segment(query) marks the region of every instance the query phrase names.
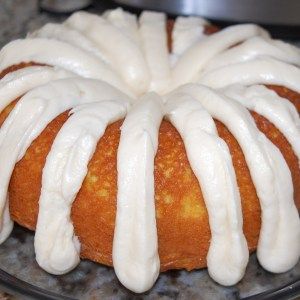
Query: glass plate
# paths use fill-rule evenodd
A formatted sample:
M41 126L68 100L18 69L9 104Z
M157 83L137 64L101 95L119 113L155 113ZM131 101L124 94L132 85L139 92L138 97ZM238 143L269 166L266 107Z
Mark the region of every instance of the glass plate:
M235 286L229 287L223 287L211 280L206 270L199 270L190 272L184 271L172 271L161 274L154 287L148 292L142 295L134 294L122 286L116 278L113 269L88 261L82 261L76 269L68 274L61 276L53 276L40 269L35 260L33 245L33 233L16 225L11 237L0 247L0 286L6 291L20 298L39 299L101 299L105 298L116 299L175 299L255 299L295 299L300 296L300 262L290 271L283 274L272 274L262 269L257 262L256 256L252 254L243 280Z

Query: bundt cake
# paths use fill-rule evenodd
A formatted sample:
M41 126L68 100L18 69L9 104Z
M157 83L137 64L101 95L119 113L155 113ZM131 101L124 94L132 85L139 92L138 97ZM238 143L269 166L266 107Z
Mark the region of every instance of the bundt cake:
M167 21L165 14L145 11L139 18L119 8L98 16L84 12L73 13L63 24L49 24L21 39L10 42L0 51L0 163L1 167L0 180L1 243L9 236L14 222L35 231L35 250L38 264L51 274L63 274L75 268L81 257L112 266L122 284L134 292L143 292L151 288L161 271L184 268L188 270L207 267L211 278L223 285L233 285L243 277L250 252L256 250L259 263L270 272L286 272L298 262L300 251L300 225L298 209L300 205L300 67L300 49L272 38L265 30L254 24L237 25L220 30L198 17L179 17L174 21Z

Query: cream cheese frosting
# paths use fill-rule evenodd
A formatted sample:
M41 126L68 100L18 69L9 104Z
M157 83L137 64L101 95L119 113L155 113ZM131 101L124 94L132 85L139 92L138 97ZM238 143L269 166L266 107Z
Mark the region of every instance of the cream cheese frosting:
M205 33L205 25L209 25L207 21L199 17L177 17L175 21L174 26L172 33L172 53L178 58L180 56L188 49L197 42L206 37Z
M160 264L158 250L154 195L154 159L157 151L159 126L164 115L177 129L183 140L191 167L199 182L207 206L212 237L207 258L208 270L214 280L224 285L233 285L243 277L249 255L242 228L243 224L238 186L228 147L217 133L213 118L222 122L234 135L243 151L262 208L262 223L257 252L258 260L264 268L272 272L285 272L297 263L300 253L300 224L298 212L294 203L291 173L280 151L258 129L248 109L257 112L275 125L285 136L299 160L300 152L300 122L298 113L292 104L261 84L279 85L300 93L300 49L271 38L265 30L253 24L231 26L211 35L205 35L206 20L194 17L178 17L175 21L172 36L172 49L168 50L165 14L144 11L139 18L121 9L115 9L98 16L83 12L74 13L62 24L47 24L24 39L11 42L0 51L0 72L14 65L31 62L46 66L31 66L9 73L0 80L0 111L17 98L21 97L0 129L0 207L0 244L8 237L13 227L9 212L8 184L16 162L21 159L32 142L55 117L71 108L71 115L59 132L48 155L44 169L35 244L37 260L41 267L53 274L62 274L74 268L79 263L80 247L70 217L70 209L87 171L87 164L108 124L127 115L122 126L117 162L118 174L117 210L113 248L113 263L117 276L123 285L135 292L144 292L154 284L158 276Z
M62 68L84 77L91 78L100 79L105 81L125 92L130 93L121 78L106 64L95 56L68 43L52 39L38 38L30 39L29 38L22 40L15 40L3 47L0 53L0 72L12 65L18 64L22 62L34 62ZM57 53L57 49L59 49L59 53Z
M234 64L247 61L252 60L257 57L264 56L269 56L288 63L293 64L300 66L300 50L296 47L278 40L273 40L269 38L265 38L260 36L255 36L250 38L241 44L231 48L216 56L214 58L203 70L206 71L222 67L227 65Z
M108 84L97 80L78 78L73 78L69 79L64 79L53 81L45 85L40 86L30 91L21 98L3 124L0 131L0 164L4 166L0 175L0 215L3 219L3 212L7 199L7 193L9 181L16 162L21 159L32 142L54 118L63 112L77 105L92 102L110 99L111 98L123 99L128 102L132 101L124 94ZM9 234L3 222L0 232L0 240L4 240Z
M213 58L217 54L249 38L257 35L260 36L264 36L268 37L268 33L259 26L251 24L246 24L244 25L239 25L227 27L221 31L214 34L201 41L198 42L188 49L178 60L173 70L172 74L174 87L193 81L199 72L200 73L209 60Z
M166 26L166 17L163 13L147 12L142 12L140 19L140 32L142 47L146 60L148 64L151 76L151 81L149 89L158 92L163 93L165 88L168 83L171 74L167 41L167 34L165 30Z
M35 236L35 249L37 262L43 269L52 274L63 274L73 269L79 263L80 245L78 239L74 234L74 229L70 219L71 206L78 192L87 173L88 167L88 163L94 152L98 141L104 133L107 125L125 116L129 103L124 99L120 100L108 99L109 101L96 102L77 106L70 112L71 116L61 128L52 145L51 150L47 158L43 172L41 193L39 201L39 210Z
M265 56L267 57L260 57L247 61L222 67L211 71L205 72L199 75L198 83L214 88L219 88L231 85L237 83L244 85L265 84L273 84L287 87L296 92L300 93L300 69L293 65Z
M239 102L250 110L252 110L263 116L274 124L285 136L291 145L300 162L300 122L299 115L294 105L285 99L279 96L273 91L261 85L255 85L248 87L240 85L233 85L221 90L226 96Z
M92 41L76 30L71 29L66 26L59 24L48 23L41 28L31 33L27 34L27 38L42 38L53 39L68 43L83 50L87 51L96 56L100 58L103 62L109 63L107 58L105 56L96 45Z
M139 293L144 292L152 287L158 276L160 265L158 249L154 197L154 159L158 145L158 133L163 114L162 100L155 93L149 93L144 96L129 112L121 128L121 134L117 159L118 183L116 221L113 244L113 263L117 277L128 288L135 292Z
M68 78L77 77L77 75L71 72L56 67L40 66L33 66L22 69L17 70L6 75L0 81L0 112L8 105L13 101L35 87L37 87L51 81L64 78Z
M103 15L103 17L107 20L114 26L121 30L123 34L127 36L129 39L133 40L134 43L138 45L140 44L139 28L138 25L137 16L128 12L124 11L121 7L116 9L106 11Z
M149 70L142 52L138 46L130 39L122 33L122 31L115 27L103 18L95 15L84 12L77 12L66 20L65 25L77 30L88 37L103 51L104 55L108 58L112 65L117 67L118 72L131 89L138 94L145 92L148 88L150 79Z
M272 272L284 272L288 270L299 260L300 250L300 221L297 209L293 199L293 185L290 171L281 153L257 128L249 112L241 105L237 102L204 86L189 84L178 89L178 92L185 93L196 98L211 115L223 123L230 131L237 140L242 149L261 205L262 215L262 222L257 251L258 258L263 267Z
M240 197L232 162L227 144L218 136L216 127L211 116L202 106L199 101L188 95L178 93L170 95L166 108L166 116L176 128L183 139L190 165L200 184L208 212L211 232L211 239L207 259L208 272L215 281L223 285L231 285L236 283L243 277L248 261L249 253L246 240L243 233L243 224Z

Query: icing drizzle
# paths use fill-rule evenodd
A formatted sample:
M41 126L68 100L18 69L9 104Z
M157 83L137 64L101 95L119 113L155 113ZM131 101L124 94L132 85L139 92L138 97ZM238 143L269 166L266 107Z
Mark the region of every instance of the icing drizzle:
M130 102L129 98L124 94L108 84L97 80L78 78L64 79L51 82L45 85L40 86L30 91L20 99L11 113L6 119L1 128L0 133L0 163L3 167L0 176L0 212L2 213L7 201L7 193L9 181L16 162L22 158L30 145L33 141L53 119L61 113L77 105L92 102L116 98ZM3 222L0 234L0 239L4 240L10 232L7 229L11 224Z
M158 133L163 114L161 99L156 95L151 93L145 95L132 109L128 114L121 128L121 134L117 157L118 183L116 223L113 244L113 262L117 276L124 285L135 292L142 292L149 289L155 282L159 273L160 264L158 253L154 198L154 159L158 145Z
M241 85L232 85L221 90L226 96L239 102L250 110L252 110L263 116L272 122L284 135L292 146L294 152L297 156L300 162L300 122L299 115L294 105L279 96L273 91L261 85L254 85L250 87L246 87Z
M207 262L209 274L219 283L225 285L231 285L237 282L243 277L248 260L249 253L246 240L242 230L242 216L239 192L229 150L225 142L218 137L217 130L212 118L197 100L188 95L180 94L171 94L167 103L166 115L179 132L183 139L185 146L188 158L194 173L199 181L208 212L210 226L212 237L210 242L210 246L207 258Z
M96 57L87 52L68 43L52 39L36 38L32 39L28 39L22 40L15 40L3 47L0 53L0 70L3 70L9 66L23 62L29 62L34 59L35 62L52 66L57 66L77 74L83 77L99 79L103 80L120 89L128 93L128 89L116 73L112 71L110 67ZM59 55L56 54L56 49L59 49Z
M8 105L14 100L26 93L30 90L51 81L64 78L68 78L77 77L75 74L62 69L56 67L38 66L32 66L12 72L3 77L3 78L0 82L0 112Z
M231 85L237 83L244 85L265 84L272 84L284 86L299 93L300 93L300 69L293 65L268 57L262 57L251 60L235 64L229 65L207 72L200 74L198 82L204 85L214 88L219 88Z
M98 141L104 133L107 125L125 116L126 112L126 101L108 99L109 101L98 102L76 106L71 112L71 116L65 123L53 142L52 149L49 154L43 171L42 186L39 202L39 211L35 236L35 243L36 259L40 266L48 272L57 275L66 273L75 267L79 262L80 245L78 239L74 235L74 230L70 218L71 206L78 192L87 173L87 169L88 163L94 152Z
M222 122L230 131L237 140L242 149L260 202L262 213L262 222L257 251L258 259L265 269L274 272L284 272L290 269L299 259L300 247L300 222L298 212L293 199L293 186L290 171L281 153L257 128L249 112L237 102L226 97L203 86L189 84L180 88L179 91L184 92L196 98L212 116ZM290 254L286 258L286 253ZM222 106L222 110L218 109Z

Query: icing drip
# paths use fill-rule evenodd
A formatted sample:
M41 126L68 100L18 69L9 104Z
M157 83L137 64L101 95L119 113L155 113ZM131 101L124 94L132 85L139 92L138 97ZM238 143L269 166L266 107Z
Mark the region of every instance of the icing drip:
M2 210L2 218L0 228L1 231L0 236L0 244L4 242L9 236L13 229L13 222L10 217L9 206L9 198L7 194L7 198L6 201ZM0 192L1 194L1 190Z
M217 54L253 36L259 35L264 36L268 36L267 32L255 25L249 24L244 25L239 25L228 27L219 32L207 37L207 38L198 42L191 47L180 57L173 70L173 83L175 87L193 81L198 73L202 71L204 67L208 62L211 59Z
M144 51L145 57L149 67L152 80L149 89L155 91L159 92L163 92L170 78L170 70L168 49L167 45L166 24L165 15L161 13L147 12L142 12L140 19L140 34L142 43L142 47Z
M60 24L56 24L48 23L38 30L28 34L26 38L42 38L53 39L68 43L83 50L87 51L96 56L100 58L104 62L108 63L108 61L104 54L99 50L93 42L84 36L84 35L77 31Z
M116 8L118 9L111 10L104 13L103 16L105 18L114 26L121 30L123 34L124 34L136 44L139 45L140 43L140 39L138 30L138 26L137 19L136 15L126 12L121 8Z
M278 96L275 92L261 85L246 87L239 85L233 85L222 90L223 93L230 98L236 100L249 109L254 111L271 121L284 135L291 145L300 162L300 122L299 115L295 107L287 100Z
M199 76L198 82L213 88L219 88L238 83L243 85L264 84L273 84L287 87L299 93L300 93L300 69L290 64L273 59L269 57L263 57L261 58L257 58L253 60L226 66L215 70L210 71Z
M71 45L67 43L51 39L33 38L35 39L16 40L11 42L2 48L0 55L0 71L1 71L10 66L15 64L19 64L22 62L29 62L34 60L34 62L53 66L57 66L75 73L81 76L91 78L104 80L112 85L129 94L128 89L119 77L106 64L96 57L85 51Z
M104 54L115 68L116 72L120 74L123 79L136 94L141 94L147 90L150 82L149 70L144 57L140 49L132 40L128 38L117 28L101 17L84 12L77 12L66 20L65 25L77 30L91 39Z
M161 121L163 116L161 100L155 93L150 93L141 98L139 103L134 106L127 116L121 128L121 134L117 157L118 183L116 221L113 244L113 263L117 277L126 287L135 292L143 292L151 288L157 278L159 273L160 264L158 252L154 197L154 159L158 145L158 133Z
M255 36L247 40L243 43L227 50L220 54L215 56L208 64L204 69L206 71L216 69L228 65L248 61L260 56L269 56L288 63L294 64L300 66L300 50L297 48L281 41L273 40L264 38L259 36Z
M300 249L300 222L298 212L293 199L293 188L291 175L287 165L281 153L257 128L249 112L237 102L226 97L203 86L192 84L188 84L178 89L178 92L186 93L197 99L212 116L225 124L230 131L237 140L242 149L260 202L262 213L262 223L257 250L257 255L260 262L265 269L274 272L284 272L292 268L299 259ZM286 253L289 253L288 258Z
M1 220L3 220L3 211L6 203L8 186L11 175L15 165L24 155L26 151L34 139L39 136L48 123L61 113L77 105L92 102L110 99L120 99L130 101L127 96L106 83L97 80L73 78L71 79L61 79L36 88L30 91L20 99L13 110L3 124L0 130L0 163L3 167L0 174L0 212ZM7 226L3 222L0 234L0 240L4 240L7 236Z
M0 112L8 105L13 101L35 87L42 85L48 82L53 80L71 77L77 77L74 73L69 72L62 69L49 67L45 66L32 66L15 71L8 74L0 80Z
M172 94L168 97L167 108L167 116L179 132L184 142L187 154L191 167L199 182L203 194L209 217L209 222L212 236L207 259L208 270L210 275L214 280L223 285L232 285L236 283L243 277L248 260L249 254L246 240L243 233L243 226L242 215L239 192L229 150L225 142L218 137L217 131L214 123L211 117L198 101L189 96L181 94Z
M205 27L208 24L207 21L199 17L177 17L175 21L172 33L172 54L170 58L173 66L176 63L178 59L183 53L197 42L206 37L204 33Z
M273 187L278 194L278 203L273 203L272 198L265 202L261 201L262 211L263 211L262 220L262 225L257 250L257 257L261 265L267 270L271 272L278 273L286 272L295 266L299 259L300 253L300 223L299 214L294 202L294 191L290 171L279 149L270 142L264 144L267 156L269 161L272 166L274 174ZM272 226L265 226L266 223Z
M74 236L74 229L70 219L71 206L78 192L87 173L87 166L95 150L98 141L102 136L108 124L113 122L125 116L127 101L111 100L78 106L71 111L71 116L62 127L55 139L43 170L42 185L41 194L39 202L39 210L35 236L35 244L36 258L39 265L49 273L58 275L63 274L73 269L80 262L80 244L77 237Z

